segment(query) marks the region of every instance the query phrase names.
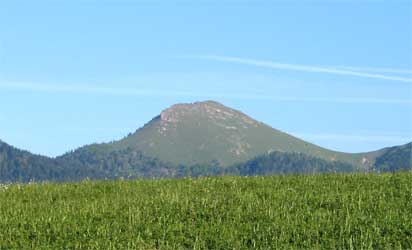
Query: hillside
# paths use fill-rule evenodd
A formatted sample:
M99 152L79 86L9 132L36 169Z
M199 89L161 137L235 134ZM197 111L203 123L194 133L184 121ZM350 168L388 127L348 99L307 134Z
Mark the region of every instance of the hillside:
M329 161L300 153L292 153L272 152L272 153L259 156L245 162L233 165L225 169L225 173L232 175L248 176L263 175L296 174L334 173L348 173L357 171L356 167L348 163L336 161Z
M382 153L376 158L374 167L376 171L385 172L392 171L390 172L397 171L403 171L412 169L412 142L404 145L387 148L382 150Z
M162 112L143 127L121 140L107 144L94 145L91 149L87 147L83 149L94 152L111 152L130 148L144 153L145 155L175 164L194 165L192 164L218 163L223 167L248 160L259 155L276 151L281 152L292 152L301 153L331 161L341 161L364 167L372 165L373 159L368 159L368 154L351 154L332 151L307 142L275 129L261 122L255 120L239 111L232 109L213 101L208 101L189 104L176 104Z
M140 178L159 177L172 177L226 175L263 175L305 173L354 172L381 172L407 170L412 168L411 156L412 152L412 143L365 153L351 154L332 151L304 141L261 123L240 112L212 101L189 104L177 104L165 110L141 128L123 139L111 143L95 144L85 146L56 158L51 158L20 150L0 141L0 182L31 181L75 181L87 178L94 179Z
M55 179L56 175L62 174L62 169L57 166L54 161L49 158L32 154L26 151L20 150L11 146L4 142L0 140L0 182L10 182L18 181L27 182L31 180L38 180Z
M54 159L44 156L33 154L27 151L18 149L0 140L0 183L10 182L51 181L76 181L91 177L96 179L100 179L105 177L104 173L99 169L94 166L91 166L75 164L71 161L63 161Z

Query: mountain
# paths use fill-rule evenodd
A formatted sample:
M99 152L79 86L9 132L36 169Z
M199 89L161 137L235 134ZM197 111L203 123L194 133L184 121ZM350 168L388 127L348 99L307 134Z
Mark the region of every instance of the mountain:
M412 170L412 143L365 153L352 154L332 151L304 141L259 122L240 112L213 101L188 104L177 104L165 110L141 128L120 140L109 143L87 145L56 158L46 157L15 148L0 140L0 182L59 181L75 181L87 178L96 179L167 177L175 178L189 176L228 175L258 175L304 173L347 172L382 172Z
M213 163L225 167L236 163L243 162L260 155L276 151L301 153L329 161L340 161L363 167L371 166L373 159L367 154L351 154L332 151L304 141L255 120L239 111L232 109L213 101L206 101L187 104L176 104L165 110L141 128L123 139L111 143L95 145L80 149L94 153L101 152L108 153L116 151L130 149L137 152L141 152L147 156L160 159L165 162L188 165Z
M375 170L381 172L385 172L404 171L412 169L412 142L407 144L399 146L392 147L381 150L381 154L378 156L376 158L374 166Z

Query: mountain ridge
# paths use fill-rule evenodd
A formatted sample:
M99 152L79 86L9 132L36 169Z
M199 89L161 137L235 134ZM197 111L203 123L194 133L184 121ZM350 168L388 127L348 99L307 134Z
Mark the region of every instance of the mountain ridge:
M234 175L330 172L379 172L409 170L412 166L412 143L363 153L348 153L333 151L302 140L256 120L241 112L214 101L176 104L164 110L143 126L122 139L106 143L86 145L55 158L31 154L27 151L17 149L0 140L0 181L57 180L80 180L86 178L100 179L105 178L174 177L230 174Z
M215 101L206 101L202 102L176 104L164 110L141 128L123 139L112 143L109 147L113 150L131 147L143 152L152 157L157 157L175 163L193 164L217 161L224 166L247 160L262 154L274 151L303 153L329 160L344 161L359 165L370 166L373 159L369 159L368 153L353 154L329 150L308 142L276 129L262 122L257 121L240 111L225 106Z

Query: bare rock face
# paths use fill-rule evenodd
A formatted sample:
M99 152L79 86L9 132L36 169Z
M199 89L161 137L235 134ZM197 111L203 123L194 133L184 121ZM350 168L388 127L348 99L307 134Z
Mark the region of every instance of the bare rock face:
M164 110L166 111L161 112L160 119L161 117L161 121L175 123L179 122L178 121L178 120L175 114L169 110Z
M240 112L226 107L219 103L212 101L207 101L203 102L198 102L186 104L176 104L165 110L160 114L161 121L169 123L178 123L185 119L190 119L194 115L199 117L206 118L215 122L223 122L229 120L237 120L246 123L243 125L251 125L257 127L259 123L246 115ZM227 129L237 129L237 127L233 126L226 126Z

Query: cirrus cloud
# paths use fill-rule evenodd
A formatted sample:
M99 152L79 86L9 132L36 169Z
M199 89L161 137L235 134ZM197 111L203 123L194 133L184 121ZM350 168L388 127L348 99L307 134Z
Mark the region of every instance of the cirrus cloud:
M380 73L370 73L366 71L374 71L370 68L364 68L367 70L365 71L356 71L355 68L344 67L316 66L296 64L288 64L269 61L250 59L243 58L237 57L221 56L213 55L207 55L205 56L197 56L196 58L215 61L248 65L279 70L287 70L304 72L321 73L349 76L368 78L393 81L406 82L412 82L412 78L389 75L384 74ZM407 72L411 72L412 70L402 70L390 69L394 73L394 71L402 71L403 73ZM390 70L385 68L384 70L380 69L381 72Z

